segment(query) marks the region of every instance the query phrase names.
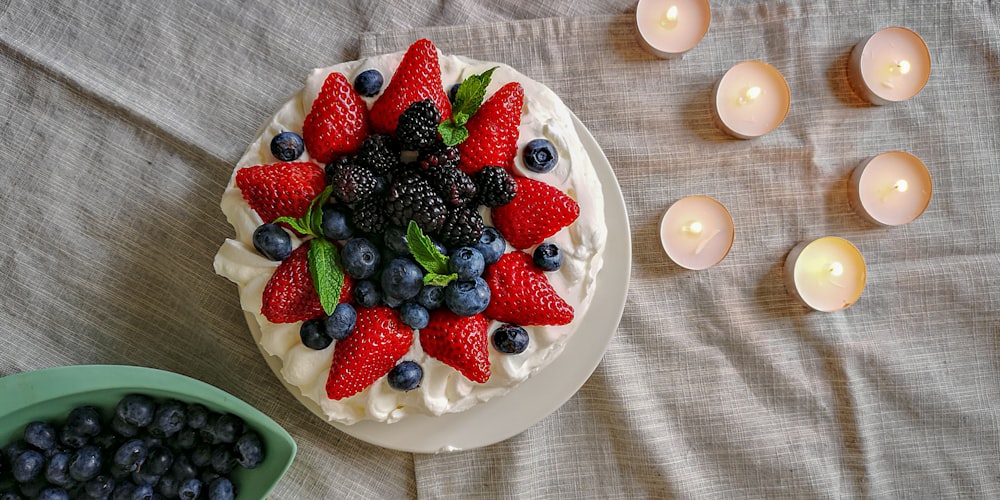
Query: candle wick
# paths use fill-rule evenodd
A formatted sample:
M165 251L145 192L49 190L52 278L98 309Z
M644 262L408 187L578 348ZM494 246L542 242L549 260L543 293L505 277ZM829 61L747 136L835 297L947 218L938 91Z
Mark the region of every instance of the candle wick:
M668 29L672 29L676 27L678 23L679 11L678 7L675 4L667 9L662 17L660 21L661 26Z
M719 234L722 230L717 228L710 234L699 242L695 248L693 252L694 255L699 255L713 238Z

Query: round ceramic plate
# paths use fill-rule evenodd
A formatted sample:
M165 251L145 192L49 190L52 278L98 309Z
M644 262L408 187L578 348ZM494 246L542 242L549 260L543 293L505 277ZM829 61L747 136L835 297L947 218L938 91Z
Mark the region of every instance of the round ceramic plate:
M231 476L238 489L240 499L264 499L290 466L296 452L296 443L286 431L267 416L240 399L206 383L175 373L143 367L108 365L83 365L43 369L0 377L0 446L19 438L23 433L25 425L34 420L62 422L72 409L84 405L95 406L108 416L122 397L131 393L141 393L156 398L171 398L186 402L197 402L214 411L231 413L240 417L261 435L265 449L265 461L258 467L251 470L237 468Z
M622 316L630 278L631 258L631 241L627 214L623 196L610 164L597 142L574 114L573 123L602 183L609 244L605 250L604 265L599 274L594 298L578 330L555 361L505 395L490 400L463 412L436 416L414 415L392 424L364 421L351 425L329 422L335 427L354 437L382 447L408 452L429 453L472 449L496 443L520 433L555 411L577 392L590 376L602 358ZM308 409L325 420L325 415L315 402L303 396L297 388L284 384ZM282 383L280 359L261 350L264 358ZM247 322L259 347L260 333L256 320L248 315Z

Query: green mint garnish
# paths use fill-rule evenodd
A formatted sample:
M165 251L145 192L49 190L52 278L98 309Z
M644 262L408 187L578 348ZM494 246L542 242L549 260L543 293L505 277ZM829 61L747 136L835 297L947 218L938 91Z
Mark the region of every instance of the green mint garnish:
M490 83L492 74L496 68L496 66L480 74L467 77L460 85L456 93L455 101L452 107L452 117L439 125L438 130L445 144L449 146L455 146L468 138L468 131L465 126L469 118L477 112L484 99L486 90Z
M449 258L441 253L415 222L411 220L407 228L407 245L415 259L428 273L439 275L449 275L448 262Z
M452 281L457 279L457 274L453 273L445 275L433 273L429 273L424 276L423 281L424 285L433 286L445 286Z
M321 304L326 314L331 314L339 301L344 281L344 274L339 262L338 249L322 235L322 208L332 195L332 187L328 186L317 197L312 200L308 209L302 217L298 218L284 216L274 219L273 223L286 223L300 234L313 236L307 256L308 265L314 286L319 296Z

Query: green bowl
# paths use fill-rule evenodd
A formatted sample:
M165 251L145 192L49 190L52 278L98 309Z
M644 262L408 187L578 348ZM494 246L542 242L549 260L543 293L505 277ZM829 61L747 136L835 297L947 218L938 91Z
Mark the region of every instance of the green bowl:
M289 467L296 452L296 443L286 431L263 413L241 400L217 388L197 380L171 372L142 367L107 365L84 365L51 368L0 377L0 446L20 438L27 423L35 420L62 421L73 408L83 405L91 405L101 409L105 416L110 415L119 400L129 393L142 393L157 398L173 398L185 402L200 403L217 412L228 412L240 417L261 436L265 449L265 459L261 465L251 470L238 468L231 475L241 499L262 499L271 491Z

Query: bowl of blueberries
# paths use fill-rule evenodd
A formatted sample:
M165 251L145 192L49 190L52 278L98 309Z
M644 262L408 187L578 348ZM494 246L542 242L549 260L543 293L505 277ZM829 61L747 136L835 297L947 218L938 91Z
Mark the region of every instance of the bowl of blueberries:
M21 373L0 378L0 500L27 499L144 499L165 498L225 500L265 498L290 466L296 452L296 444L289 434L271 419L242 400L206 383L175 373L143 367L108 365L86 365L51 368Z

